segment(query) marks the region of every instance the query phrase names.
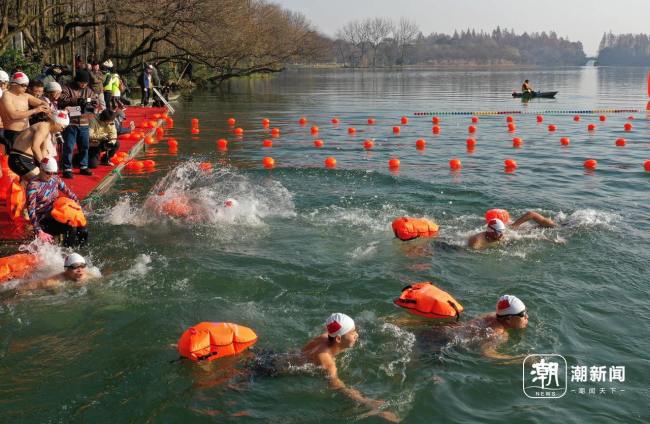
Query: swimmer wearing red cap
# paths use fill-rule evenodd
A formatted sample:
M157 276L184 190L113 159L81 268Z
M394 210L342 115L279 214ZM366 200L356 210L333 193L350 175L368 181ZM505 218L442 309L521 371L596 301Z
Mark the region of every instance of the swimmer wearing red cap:
M359 338L353 319L346 315L341 313L334 313L326 321L326 332L316 337L303 347L302 354L307 360L325 371L331 387L340 391L353 400L373 409L363 416L377 415L391 422L399 422L399 418L391 412L378 409L385 401L371 399L365 396L359 391L348 386L339 378L335 358L339 354L345 350L353 347Z
M503 221L495 217L488 222L486 231L477 234L470 237L468 241L468 247L472 249L481 250L505 240L506 238L505 232L506 226ZM533 220L540 226L546 228L551 228L556 226L555 222L550 219L543 216L536 212L528 211L514 222L511 226L512 229L516 229L526 222Z

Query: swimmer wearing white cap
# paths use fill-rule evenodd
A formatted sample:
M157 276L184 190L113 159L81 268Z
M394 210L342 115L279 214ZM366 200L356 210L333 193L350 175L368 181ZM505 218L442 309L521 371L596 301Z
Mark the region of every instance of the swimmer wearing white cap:
M64 271L46 279L30 282L22 285L17 288L18 293L24 293L42 289L52 289L57 287L66 282L72 282L80 284L85 282L89 277L86 268L87 268L87 264L84 258L79 253L71 253L64 259Z
M482 339L481 344L481 351L483 356L494 359L513 361L520 359L520 357L503 354L496 351L498 347L507 341L509 337L508 330L523 329L527 327L528 323L528 314L527 309L523 302L515 296L506 294L501 296L497 301L495 312L487 314L472 320L463 325L461 330L454 328L455 336L458 337L472 339ZM486 333L486 329L490 330Z
M399 422L399 418L390 411L385 411L378 409L385 401L371 399L365 396L359 391L345 385L343 381L339 378L335 358L340 353L354 346L359 337L353 319L342 313L333 313L325 322L326 331L313 339L301 349L303 356L310 362L320 367L324 370L332 388L340 391L351 399L372 409L371 411L363 416L374 415L379 416L390 422Z
M503 221L495 217L488 222L486 231L471 236L468 241L468 247L477 250L482 250L492 245L496 245L500 242L506 239L505 235L506 226ZM523 224L531 220L535 221L540 226L546 228L551 228L557 225L549 218L543 216L536 212L528 211L514 222L511 226L512 229L516 229Z

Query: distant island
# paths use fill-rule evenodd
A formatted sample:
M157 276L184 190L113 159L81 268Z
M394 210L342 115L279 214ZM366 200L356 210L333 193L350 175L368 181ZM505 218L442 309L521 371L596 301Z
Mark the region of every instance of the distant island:
M650 36L646 34L625 34L615 35L610 32L604 34L600 43L597 64L604 66L650 66Z

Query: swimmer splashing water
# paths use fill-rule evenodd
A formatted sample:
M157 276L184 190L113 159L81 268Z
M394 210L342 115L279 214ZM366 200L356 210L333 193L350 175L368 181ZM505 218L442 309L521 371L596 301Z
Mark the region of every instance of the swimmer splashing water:
M505 232L506 226L502 220L498 218L493 218L488 221L486 231L472 236L468 241L468 247L477 250L481 250L493 245L497 245L501 242L507 239ZM555 222L550 219L543 216L536 212L528 211L514 222L511 227L513 229L517 229L523 224L531 220L536 222L540 227L547 228L552 228L556 226Z

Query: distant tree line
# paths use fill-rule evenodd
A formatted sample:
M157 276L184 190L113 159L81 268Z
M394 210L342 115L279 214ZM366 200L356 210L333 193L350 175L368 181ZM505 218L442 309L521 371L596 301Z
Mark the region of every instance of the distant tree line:
M600 42L598 56L597 60L599 65L607 66L614 65L645 66L650 66L650 36L646 34L623 34L615 35L610 32L604 34Z
M581 42L572 42L551 32L517 34L512 30L497 28L490 33L471 29L456 31L451 35L436 33L424 36L415 23L403 18L396 23L386 18L369 18L364 20L349 22L339 30L333 43L336 61L350 67L367 67L424 64L513 64L536 65L585 65L586 57Z

